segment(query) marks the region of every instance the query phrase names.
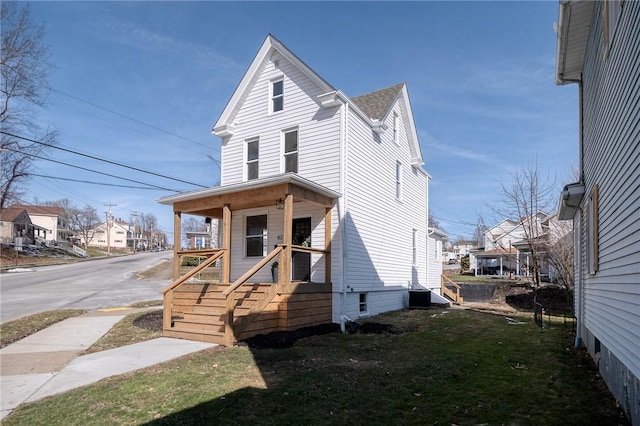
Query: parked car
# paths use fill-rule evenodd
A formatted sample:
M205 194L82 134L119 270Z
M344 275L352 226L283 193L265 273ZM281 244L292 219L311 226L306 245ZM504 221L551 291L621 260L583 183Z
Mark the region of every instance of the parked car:
M457 260L455 259L449 259L448 264L456 264L457 262Z

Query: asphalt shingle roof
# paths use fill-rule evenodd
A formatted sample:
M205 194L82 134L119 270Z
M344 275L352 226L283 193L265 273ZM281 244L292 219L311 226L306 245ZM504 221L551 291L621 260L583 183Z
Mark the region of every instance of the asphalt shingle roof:
M389 110L393 102L404 85L404 82L396 85L383 89L352 98L352 101L366 114L373 119L381 120Z

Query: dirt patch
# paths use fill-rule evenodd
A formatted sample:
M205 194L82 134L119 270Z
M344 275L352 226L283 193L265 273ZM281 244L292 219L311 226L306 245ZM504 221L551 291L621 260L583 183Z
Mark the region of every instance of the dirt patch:
M557 316L572 316L572 314L564 288L556 285L546 285L541 287L536 290L530 284L522 283L502 283L497 286L493 297L490 301L479 303L464 303L462 307L476 308L484 310L490 310L507 314L528 313L532 313L534 308L534 299L542 304L547 314Z
M293 347L298 340L313 336L339 332L340 329L338 324L323 324L318 326L307 327L292 331L280 331L252 337L239 343L239 345L246 345L253 349L278 348L288 348Z
M133 321L132 324L137 327L147 330L161 332L162 330L163 314L163 310L154 310L140 316Z

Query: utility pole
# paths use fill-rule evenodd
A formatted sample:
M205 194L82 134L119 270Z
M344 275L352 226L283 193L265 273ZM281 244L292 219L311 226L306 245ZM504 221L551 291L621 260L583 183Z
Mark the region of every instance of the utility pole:
M137 249L136 242L136 226L137 218L138 214L137 211L132 211L131 215L133 228L132 228L133 248L133 252L136 253L136 247Z
M109 208L109 212L105 212L106 216L107 236L107 253L110 254L110 229L113 225L112 221L113 217L111 212L111 208L117 206L116 204L107 203L103 205Z

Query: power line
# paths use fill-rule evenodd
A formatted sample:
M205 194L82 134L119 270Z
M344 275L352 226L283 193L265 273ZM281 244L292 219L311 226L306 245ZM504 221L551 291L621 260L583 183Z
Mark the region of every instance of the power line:
M153 125L149 124L137 119L130 117L126 115L85 100L59 90L54 88L51 89L51 90L58 93L78 101L121 117L153 129L172 136L206 148L208 149L212 149L211 145L207 145L185 137L181 136L169 131L165 130ZM219 165L219 161L210 157L214 162Z
M174 192L182 192L177 190L166 188L155 185L142 182L131 179L102 172L63 162L40 156L33 154L28 154L28 156L34 158L52 162L70 167L76 168L82 170L115 178L152 187L163 190ZM21 153L21 151L6 147L3 147L2 149L11 151Z
M175 178L170 177L157 173L109 160L97 157L89 154L85 154L80 152L58 146L44 142L39 141L25 137L6 132L7 131L0 131L0 133L4 134L8 136L56 149L92 159L125 168L144 173L179 182L203 188L207 188L206 186Z
M57 177L44 175L39 174L29 173L29 176L41 177L44 178L60 180L89 184L106 186L111 187L116 187L132 189L153 190L161 190L156 188L135 186L126 185L112 184L101 182L90 181L74 179L61 177Z

